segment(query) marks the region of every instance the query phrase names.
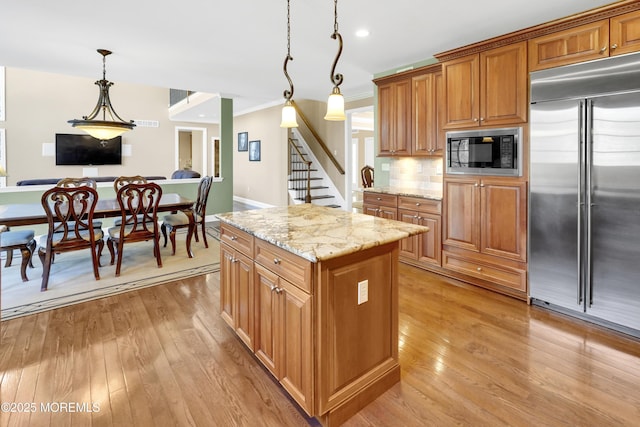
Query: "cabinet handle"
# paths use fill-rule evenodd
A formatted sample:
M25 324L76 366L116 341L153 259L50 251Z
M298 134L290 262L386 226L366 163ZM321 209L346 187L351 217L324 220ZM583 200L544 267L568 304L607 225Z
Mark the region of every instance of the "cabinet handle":
M485 187L485 185L484 184L480 184L480 187Z
M270 288L272 292L277 290L278 289L277 286L273 285L271 285Z
M417 201L415 205L417 206L421 206L422 205L418 202Z
M476 183L475 182L474 187L478 187L479 185L480 184Z
M277 258L273 258L275 259L273 260L274 264L278 265L281 264L281 260Z
M230 238L230 240L235 241L237 240L237 237L232 235Z
M604 47L600 49L600 53L604 53L607 49L607 48L605 45Z
M376 200L380 201L383 200L379 197L377 197Z
M477 271L480 271L478 272L482 271L482 268L481 267L477 267Z
M237 258L233 257L230 259L231 263L237 263L239 260Z
M485 119L482 117L480 117L480 121L484 121Z
M618 46L617 44L613 44L611 47L612 50L616 49Z
M283 291L283 289L278 287L276 287L275 291L277 294L281 294Z
M478 118L473 118L474 123L475 122L478 122Z

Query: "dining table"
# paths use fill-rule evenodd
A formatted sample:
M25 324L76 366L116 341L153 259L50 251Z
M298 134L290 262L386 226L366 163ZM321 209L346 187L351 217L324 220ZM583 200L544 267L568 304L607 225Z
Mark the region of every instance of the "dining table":
M4 225L5 227L45 224L48 222L46 213L41 203L25 203L21 204L14 204L0 205L0 226ZM191 242L193 234L195 230L195 220L193 210L194 201L186 198L176 193L166 193L161 196L158 208L158 212L172 212L181 211L185 213L189 220L189 224L186 241L186 246L188 257L193 259L193 254L191 248ZM94 218L106 218L119 217L121 214L120 206L116 198L99 198L94 211Z

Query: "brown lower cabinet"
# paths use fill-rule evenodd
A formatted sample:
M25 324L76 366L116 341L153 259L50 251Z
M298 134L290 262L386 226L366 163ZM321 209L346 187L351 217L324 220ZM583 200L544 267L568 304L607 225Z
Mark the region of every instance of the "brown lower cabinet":
M365 213L430 227L430 232L404 239L400 242L400 258L402 262L455 278L524 300L527 296L527 257L526 253L527 213L527 183L517 179L496 177L482 178L472 176L450 177L444 179L443 201L387 193L365 192L363 208Z
M389 243L354 253L314 263L225 223L221 223L221 283L220 296L222 317L249 349L307 414L318 418L323 425L339 425L400 380L400 369L398 359L398 297L397 270L399 242ZM368 280L368 301L362 305L358 303L358 282Z

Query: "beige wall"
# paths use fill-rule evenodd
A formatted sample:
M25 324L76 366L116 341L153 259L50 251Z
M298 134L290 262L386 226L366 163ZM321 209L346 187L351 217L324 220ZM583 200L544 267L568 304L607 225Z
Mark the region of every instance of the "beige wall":
M283 206L288 204L287 179L287 152L287 129L280 128L281 114L281 106L277 106L240 116L234 117L234 146L233 150L234 164L234 196L274 206ZM248 132L248 141L261 140L261 161L249 161L249 152L237 152L237 134L241 132Z
M0 124L6 130L8 185L13 185L20 180L34 178L53 178L82 175L83 166L55 166L55 156L43 156L43 143L55 143L55 133L81 133L66 122L71 119L79 119L91 112L98 100L98 88L94 83L95 79L82 78L6 67L5 85L6 97L6 121ZM175 126L207 127L208 141L219 133L219 125L206 125L198 123L175 122L169 121L168 108L169 98L168 89L116 82L110 89L111 100L116 112L125 120L152 120L160 122L158 128L139 127L123 135L123 144L131 145L131 157L123 157L123 165L98 166L98 175L160 175L169 177L175 168ZM193 163L193 169L200 172L202 162Z

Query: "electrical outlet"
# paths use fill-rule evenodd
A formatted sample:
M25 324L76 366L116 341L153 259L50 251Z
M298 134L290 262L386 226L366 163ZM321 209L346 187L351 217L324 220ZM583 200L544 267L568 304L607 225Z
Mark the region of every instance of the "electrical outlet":
M358 305L362 304L368 301L368 280L366 280L358 282Z
M442 175L443 171L442 169L442 165L441 163L436 166L436 175Z

